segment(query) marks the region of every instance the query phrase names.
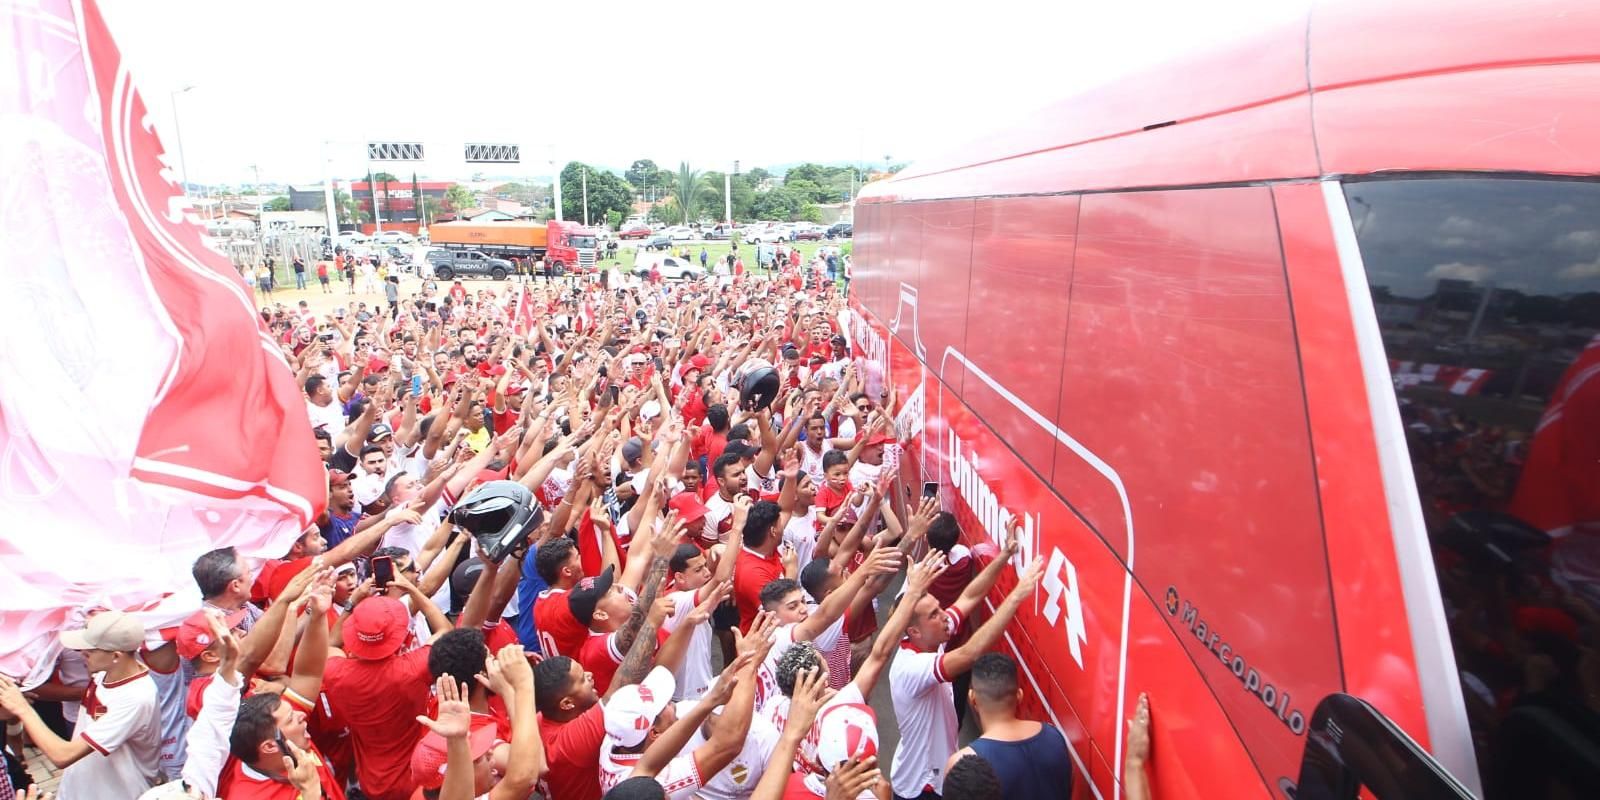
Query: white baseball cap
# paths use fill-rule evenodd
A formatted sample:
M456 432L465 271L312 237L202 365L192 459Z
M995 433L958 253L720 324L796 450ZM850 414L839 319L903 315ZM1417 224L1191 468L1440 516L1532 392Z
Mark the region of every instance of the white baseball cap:
M846 703L831 706L824 709L816 724L818 734L817 759L819 766L830 773L842 763L853 758L859 759L877 755L879 740L875 714L872 708L866 704Z
M143 646L145 638L145 626L135 617L120 611L103 611L90 618L84 629L63 631L60 636L63 648L74 650L97 650L113 652L136 652Z
M383 477L375 473L366 473L355 479L351 483L353 498L356 504L363 507L373 504L382 494L385 486Z
M624 747L635 747L645 740L656 719L671 701L676 687L673 674L665 667L657 666L638 684L629 685L617 690L604 704L604 719L607 735Z

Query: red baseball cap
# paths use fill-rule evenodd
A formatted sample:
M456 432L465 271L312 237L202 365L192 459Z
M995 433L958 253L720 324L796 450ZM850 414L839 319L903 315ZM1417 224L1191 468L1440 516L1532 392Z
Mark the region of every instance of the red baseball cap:
M350 481L350 476L347 472L337 469L331 469L328 473L330 487L347 485Z
M387 597L369 597L357 605L350 613L343 632L344 650L353 657L364 660L379 660L389 657L403 645L409 630L409 613L400 601Z
M178 655L182 658L192 660L207 650L214 640L207 612L202 610L196 612L181 623L176 632L175 643ZM239 625L247 614L243 607L226 615L223 619L223 623L226 628L231 629Z
M694 492L685 491L679 493L670 499L668 503L669 508L679 514L679 519L687 526L703 520L709 510Z
M879 434L867 440L865 446L869 447L877 445L885 445L895 443L897 440L895 436L887 434Z
M413 781L424 790L439 789L442 785L447 762L447 740L431 731L418 742L411 758L411 772ZM491 750L498 741L493 719L474 714L468 741L471 758L474 762Z

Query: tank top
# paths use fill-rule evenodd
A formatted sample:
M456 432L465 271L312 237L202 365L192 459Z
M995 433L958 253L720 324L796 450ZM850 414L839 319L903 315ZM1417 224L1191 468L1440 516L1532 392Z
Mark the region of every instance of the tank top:
M1073 776L1071 762L1063 735L1051 725L1043 724L1039 733L1027 739L1011 742L978 738L971 743L971 748L990 763L1000 780L1003 795L1009 800L1038 800L1070 796Z

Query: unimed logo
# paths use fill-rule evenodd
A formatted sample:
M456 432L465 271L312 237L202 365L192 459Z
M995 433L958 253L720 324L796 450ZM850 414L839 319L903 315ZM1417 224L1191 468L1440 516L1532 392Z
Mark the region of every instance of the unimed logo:
M1017 514L1005 507L982 476L976 451L951 430L948 437L948 462L957 492L994 542L1003 545L1011 537L1010 526L1015 520L1019 549L1012 566L1020 572L1036 557L1040 557L1039 518L1034 514ZM1052 546L1040 585L1046 595L1045 604L1038 611L1051 625L1064 627L1071 655L1081 670L1084 666L1083 649L1087 642L1076 567L1063 551Z

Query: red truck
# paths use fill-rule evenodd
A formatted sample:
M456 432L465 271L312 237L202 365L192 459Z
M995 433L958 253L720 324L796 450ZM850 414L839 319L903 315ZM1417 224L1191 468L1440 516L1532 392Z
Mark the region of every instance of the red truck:
M436 224L429 229L430 241L433 246L451 250L473 250L490 256L544 259L556 274L568 272L586 273L594 271L597 257L597 237L595 231L575 223L551 220L547 222L496 222L488 223L454 222Z

